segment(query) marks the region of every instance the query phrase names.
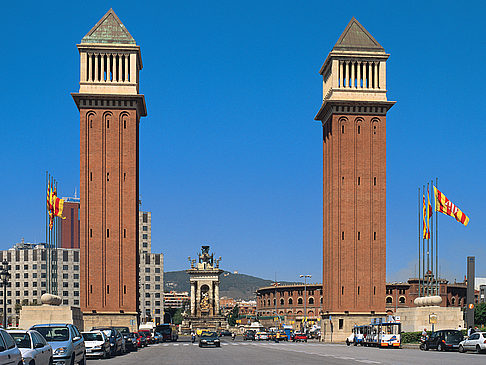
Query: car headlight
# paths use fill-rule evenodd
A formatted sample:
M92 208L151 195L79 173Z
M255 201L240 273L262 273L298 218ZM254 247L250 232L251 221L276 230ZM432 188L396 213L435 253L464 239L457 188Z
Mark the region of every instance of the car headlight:
M218 339L214 340L214 342L221 342L219 341L221 340Z
M206 343L208 341L204 340L201 340L201 342Z
M66 347L60 347L58 348L54 351L54 355L66 355L68 351L68 348Z

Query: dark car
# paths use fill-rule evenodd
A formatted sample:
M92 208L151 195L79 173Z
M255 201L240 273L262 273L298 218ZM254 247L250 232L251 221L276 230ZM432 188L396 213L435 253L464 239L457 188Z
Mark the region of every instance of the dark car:
M117 330L123 337L125 344L125 350L128 351L133 351L137 349L136 345L133 343L133 339L130 335L130 331L128 327L114 326L113 328Z
M249 330L245 332L243 336L243 340L248 340L255 341L255 331L254 331Z
M138 334L141 338L144 347L150 344L150 342L149 335L151 334L144 331L139 331Z
M218 336L216 332L203 332L200 337L199 342L199 347L204 347L211 346L220 347L220 341Z
M231 331L227 330L221 330L220 332L220 336L230 336L232 335Z
M426 340L424 346L424 350L435 349L439 351L452 350L458 350L460 341L463 341L464 337L460 331L456 330L440 330L432 333Z
M133 333L128 333L126 337L126 347L127 351L137 351L138 349L137 340L137 336Z
M122 354L124 349L123 346L123 338L122 336L115 328L111 327L95 327L91 329L91 331L95 330L99 330L103 331L108 338L109 338L111 351L110 356L120 355Z

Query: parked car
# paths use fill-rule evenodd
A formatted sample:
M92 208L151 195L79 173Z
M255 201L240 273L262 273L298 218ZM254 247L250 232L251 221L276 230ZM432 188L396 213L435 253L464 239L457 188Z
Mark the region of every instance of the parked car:
M139 348L146 347L147 345L147 340L145 336L144 335L137 332L135 332L135 334L137 338L137 345L140 345Z
M201 334L199 341L199 347L204 347L211 346L220 347L220 341L218 336L216 332L205 332Z
M459 352L463 353L467 351L474 351L477 353L485 352L486 348L486 332L476 332L471 334L468 338L460 342L458 348Z
M124 351L122 352L126 352L128 351L128 347L132 348L132 346L126 342L128 342L128 336L130 333L130 331L128 327L124 326L123 327L119 326L112 327L117 330L123 337L124 343L124 347L123 345Z
M307 342L308 337L307 336L305 333L299 332L295 332L293 338L292 337L293 342Z
M109 339L102 330L95 330L94 331L82 332L83 337L85 342L86 354L87 357L93 356L94 357L100 357L107 358L111 357L111 348Z
M150 331L151 330L139 330L139 333L144 335L146 337L148 345L149 344L153 344L155 341Z
M126 349L129 351L137 351L138 349L137 340L137 336L133 333L129 333L126 340Z
M220 336L231 336L232 332L231 334L231 331L227 330L221 330L220 332Z
M255 341L255 331L250 330L246 330L243 336L243 340L248 340Z
M122 354L124 349L123 346L123 338L119 332L115 329L111 327L95 327L91 329L92 330L90 331L99 330L103 331L108 338L110 343L110 350L111 348L110 355L113 356L120 355Z
M260 331L256 333L255 338L255 339L259 341L264 340L268 340L269 336L268 338L268 333L264 331Z
M430 349L436 349L439 351L450 350L455 349L456 351L459 347L459 342L463 341L464 337L460 331L456 330L440 330L432 333L425 341L423 345L424 350L426 351Z
M53 355L53 360L56 365L75 363L85 365L86 361L84 339L75 325L63 323L65 324L39 324L33 326L29 329L38 331L50 345L52 347Z
M14 340L21 353L24 364L36 364L38 365L51 364L53 360L53 352L51 347L40 333L34 330L9 330L7 331Z
M13 338L4 329L0 329L0 364L24 365L23 364L21 352L17 346Z

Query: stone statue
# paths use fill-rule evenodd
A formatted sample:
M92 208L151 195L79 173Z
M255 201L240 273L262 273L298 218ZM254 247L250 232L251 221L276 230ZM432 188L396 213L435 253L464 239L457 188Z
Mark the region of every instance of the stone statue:
M200 303L200 308L202 312L209 312L210 308L209 297L207 291L206 293L202 293L202 297Z

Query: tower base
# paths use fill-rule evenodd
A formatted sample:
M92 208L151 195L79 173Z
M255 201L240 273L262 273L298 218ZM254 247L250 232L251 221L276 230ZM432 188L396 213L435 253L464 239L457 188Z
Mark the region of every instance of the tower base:
M430 331L432 328L431 318L435 318L434 329L435 331L443 329L456 329L460 328L465 329L465 325L462 311L460 307L450 307L429 306L425 307L398 308L396 313L400 318L402 325L402 331L407 332L412 332L421 331L425 328Z
M20 312L19 327L27 330L32 326L38 324L64 323L73 324L77 327L79 331L84 331L85 327L83 325L83 314L79 307L50 305L45 304L40 306L23 306Z
M130 332L134 332L138 331L138 313L91 313L87 312L83 313L84 323L84 327L86 331L90 330L94 327L113 326L117 327L120 326L129 327Z
M189 316L185 318L182 324L182 328L188 330L201 330L206 329L212 331L216 331L222 328L226 328L227 321L225 317L220 315L215 316L199 317L193 316Z
M322 316L321 321L321 335L320 342L344 342L351 334L355 325L357 326L370 324L373 319L386 317L387 313L375 313L366 312L362 313L330 313Z

